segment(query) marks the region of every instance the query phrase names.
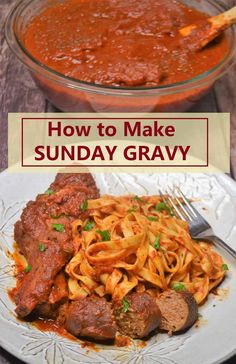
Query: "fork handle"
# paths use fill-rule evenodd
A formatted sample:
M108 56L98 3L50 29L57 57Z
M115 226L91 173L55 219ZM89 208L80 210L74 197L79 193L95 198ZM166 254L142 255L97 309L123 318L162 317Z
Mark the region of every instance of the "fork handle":
M215 243L215 245L219 246L220 247L224 250L228 252L232 257L236 259L236 251L228 245L222 240L218 237L214 235L210 236L209 236L202 238L205 239L209 239L211 241Z

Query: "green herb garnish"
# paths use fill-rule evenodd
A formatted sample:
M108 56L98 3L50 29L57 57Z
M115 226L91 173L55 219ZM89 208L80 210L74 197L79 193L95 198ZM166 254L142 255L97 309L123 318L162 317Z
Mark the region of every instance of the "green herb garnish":
M132 208L127 210L127 213L131 213L136 211L138 208L138 206L133 206Z
M102 230L104 231L98 230L95 231L101 236L103 242L104 241L109 241L110 239L110 234L108 230Z
M57 231L60 232L64 232L65 230L64 225L62 224L58 224L54 223L56 224L52 224L52 228Z
M228 271L229 269L227 264L222 264L221 269L224 271Z
M127 299L125 298L123 298L122 303L123 308L122 306L122 312L126 313L127 311L128 313L129 307L129 303Z
M186 289L184 284L180 283L173 283L171 286L171 288L178 292L183 291L187 290Z
M153 216L149 216L146 218L150 221L158 221L158 218Z
M136 195L137 196L135 196L131 199L134 201L143 202L143 201L140 197Z
M44 194L45 194L49 196L55 193L52 189L47 189Z
M58 219L63 216L66 216L64 215L66 214L62 213L58 215L51 215L49 216L53 219Z
M167 211L169 215L173 216L174 215L170 207L164 202L162 202L158 203L155 207L155 210L158 212Z
M93 221L88 220L85 225L83 229L85 231L91 231L95 225L95 222Z
M86 211L88 208L88 201L86 200L80 205L80 209L83 211Z
M44 244L40 244L38 245L39 249L40 252L44 252L46 250L46 246Z
M25 273L29 273L32 268L32 266L28 264L24 269Z
M160 238L161 234L159 233L156 237L153 244L153 246L157 251L160 247Z

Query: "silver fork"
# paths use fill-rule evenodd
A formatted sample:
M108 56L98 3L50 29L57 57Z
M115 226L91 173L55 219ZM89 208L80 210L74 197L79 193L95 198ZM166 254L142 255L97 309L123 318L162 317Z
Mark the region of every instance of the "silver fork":
M175 186L174 189L168 188L167 192L168 194L164 196L162 192L163 191L159 191L165 203L170 206L175 216L189 223L190 236L196 240L203 240L211 242L220 247L227 252L236 259L236 251L233 249L222 240L219 237L215 236L213 231L211 227L208 223L200 214L197 210L190 202L180 189L180 188ZM183 203L180 198L185 202ZM178 193L177 195L176 190Z

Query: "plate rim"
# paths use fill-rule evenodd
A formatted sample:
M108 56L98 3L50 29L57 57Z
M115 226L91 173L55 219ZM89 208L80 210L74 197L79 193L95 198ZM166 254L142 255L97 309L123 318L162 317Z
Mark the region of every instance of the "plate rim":
M32 364L33 362L17 349L16 350L13 343L5 338L2 334L0 337L0 346L7 352L11 355L27 364ZM223 180L223 186L220 182L220 185L225 188L225 184L230 184L236 192L236 181L230 176L226 174L222 173L213 173L209 174L205 173L192 173L186 172L188 173L153 173L151 174L164 175L169 175L173 174L184 175L198 175L200 174L205 176L216 177L220 177L221 181ZM215 360L212 364L221 364L223 363L235 355L236 355L236 343L235 348L227 354L220 357ZM2 179L6 176L12 175L12 176L16 175L20 175L22 173L14 173L10 172L10 174L7 169L0 172L0 184ZM51 172L47 173L45 172L39 175L54 176L58 173ZM121 172L120 174L128 174L141 175L143 174L146 175L150 173L131 173ZM95 173L92 175L104 175L104 173ZM38 332L42 330L37 329ZM0 316L2 315L0 310ZM38 172L34 174L39 174Z

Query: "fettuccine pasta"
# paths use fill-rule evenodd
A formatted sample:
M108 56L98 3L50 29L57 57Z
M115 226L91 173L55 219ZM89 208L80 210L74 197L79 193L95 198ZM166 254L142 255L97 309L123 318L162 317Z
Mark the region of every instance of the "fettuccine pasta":
M131 291L142 292L146 291L153 296L157 296L161 292L173 287L183 287L193 294L198 304L202 303L206 298L211 290L221 282L225 274L224 268L222 270L223 261L220 255L214 251L210 243L193 241L190 236L187 223L174 217L170 209L162 201L161 196L145 196L141 198L136 196L104 196L95 200L88 200L88 217L85 221L79 220L74 221L72 228L74 241L76 248L76 253L67 265L66 270L69 277L69 298L73 300L95 294L101 297L108 295L113 299L122 299Z

